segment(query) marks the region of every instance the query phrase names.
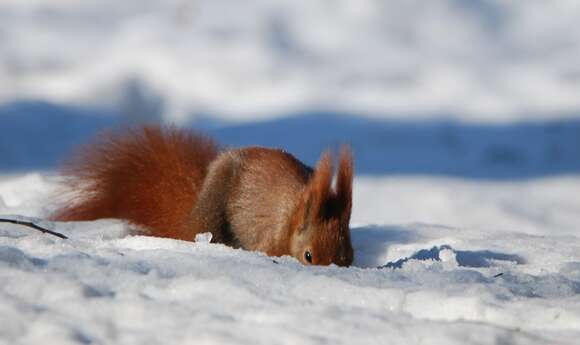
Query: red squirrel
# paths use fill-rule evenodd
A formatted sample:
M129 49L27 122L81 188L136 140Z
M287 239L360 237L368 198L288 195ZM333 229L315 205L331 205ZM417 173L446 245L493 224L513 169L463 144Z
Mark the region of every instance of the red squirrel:
M314 170L285 151L260 147L251 147L221 151L211 138L175 127L139 126L119 131L102 133L95 141L83 147L62 169L64 186L73 193L70 204L57 210L51 218L58 221L76 221L115 218L123 219L136 226L147 235L193 241L198 233L212 232L212 242L225 244L232 247L264 252L272 256L292 255L304 264L349 266L354 261L349 226L352 202L353 161L350 150L345 146L341 149L335 187L331 186L333 178L332 155L328 152L323 153Z

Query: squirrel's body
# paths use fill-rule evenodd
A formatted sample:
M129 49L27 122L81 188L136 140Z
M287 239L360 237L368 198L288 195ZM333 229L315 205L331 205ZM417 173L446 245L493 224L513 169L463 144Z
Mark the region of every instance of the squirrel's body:
M156 127L141 127L128 131L100 136L100 140L84 148L64 169L65 182L75 193L74 202L55 213L53 219L66 221L73 220L92 220L100 218L121 218L138 226L148 235L193 241L198 233L212 232L212 241L239 248L262 251L270 255L293 255L304 263L350 265L353 255L348 224L350 219L352 186L352 162L348 150L342 150L335 191L331 188L332 170L331 156L326 152L314 170L282 150L257 147L228 150L219 153L217 146L211 139L181 130Z

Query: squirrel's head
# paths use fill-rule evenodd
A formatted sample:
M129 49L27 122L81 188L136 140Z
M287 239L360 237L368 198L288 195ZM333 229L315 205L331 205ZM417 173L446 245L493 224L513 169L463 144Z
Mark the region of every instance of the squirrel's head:
M304 189L302 196L294 212L292 219L292 227L291 254L304 264L313 265L328 265L333 263L340 266L350 266L353 260L353 251L351 242L349 225L352 205L352 191L353 169L352 155L349 148L344 146L341 150L338 170L336 180L336 185L332 189L333 167L331 154L327 151L323 154Z

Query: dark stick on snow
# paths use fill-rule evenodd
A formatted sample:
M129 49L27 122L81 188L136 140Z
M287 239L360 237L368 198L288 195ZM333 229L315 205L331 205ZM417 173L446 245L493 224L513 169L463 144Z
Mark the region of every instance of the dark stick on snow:
M39 226L33 223L34 222L16 220L12 219L6 219L0 218L0 222L2 222L20 225L32 228L41 231L41 232L53 235L62 239L68 239L68 237L62 234Z

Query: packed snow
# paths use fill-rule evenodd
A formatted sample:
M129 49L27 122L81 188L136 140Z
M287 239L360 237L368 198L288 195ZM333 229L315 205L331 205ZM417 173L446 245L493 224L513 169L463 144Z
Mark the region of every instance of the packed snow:
M0 1L0 218L29 221L68 236L64 240L24 226L0 222L0 344L571 344L577 344L580 337L580 40L578 2L467 0L418 1L168 0L6 0ZM165 122L208 132L226 146L260 145L282 147L312 166L322 150L350 143L356 156L352 224L355 264L349 268L303 266L291 257L271 257L212 243L207 235L188 242L137 235L129 223L108 219L89 222L55 223L45 220L62 200L57 169L74 148L100 130L136 121Z

